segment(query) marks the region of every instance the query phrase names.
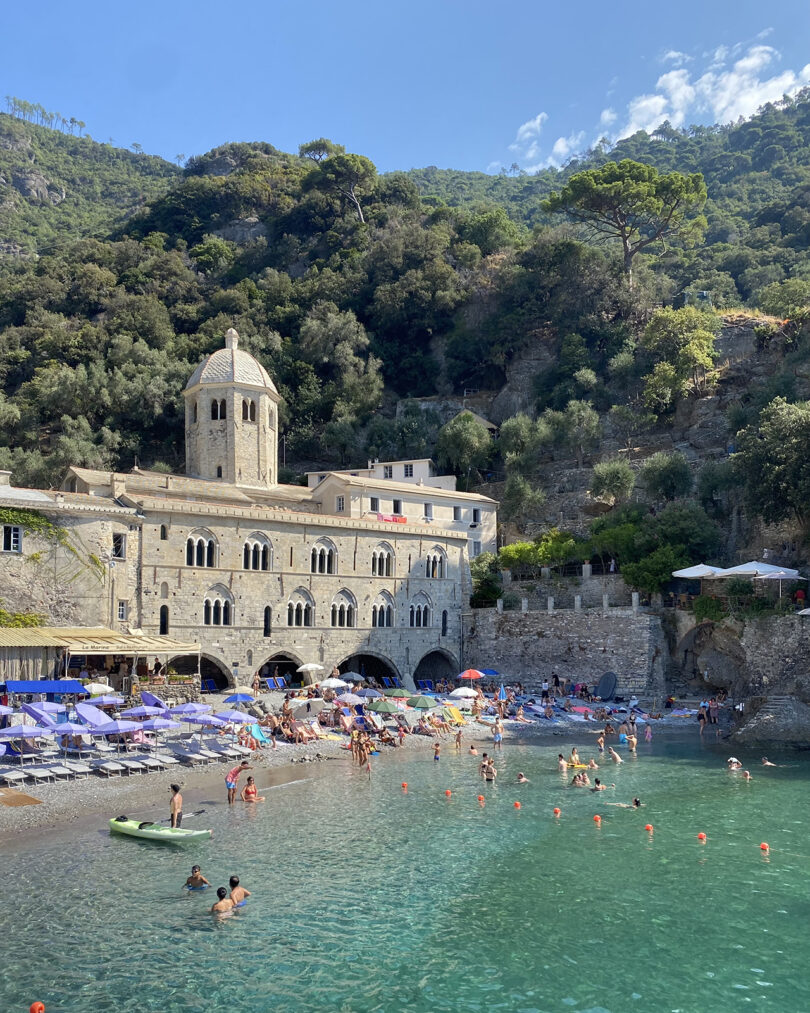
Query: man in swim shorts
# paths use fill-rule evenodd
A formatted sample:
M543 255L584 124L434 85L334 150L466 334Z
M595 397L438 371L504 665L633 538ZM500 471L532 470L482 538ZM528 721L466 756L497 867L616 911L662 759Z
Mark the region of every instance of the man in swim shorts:
M235 800L239 777L241 772L254 768L244 759L239 765L228 772L225 779L227 791L228 804L232 804Z
M439 742L436 742L434 746L434 756L433 758L435 762L440 762L440 757L441 747Z
M604 733L600 733L597 738L596 743L598 747L600 753L604 752L604 746L605 742Z
M183 801L179 785L172 783L169 789L172 794L170 802L170 815L172 828L180 828L182 823L182 809Z
M558 754L558 770L563 773L567 772L568 765L564 758L563 754Z
M618 754L613 748L613 747L609 745L608 750L610 757L615 763L620 764L624 761L622 759Z
M217 889L218 901L214 903L211 909L211 913L218 914L223 914L233 910L235 906L234 902L228 896L228 891L224 886Z
M188 889L196 890L200 890L204 889L210 885L209 881L202 876L200 866L198 865L194 865L191 870L191 874L187 879L185 885Z
M230 889L230 898L233 902L235 906L242 906L251 893L240 885L240 880L238 876L231 876L229 881Z

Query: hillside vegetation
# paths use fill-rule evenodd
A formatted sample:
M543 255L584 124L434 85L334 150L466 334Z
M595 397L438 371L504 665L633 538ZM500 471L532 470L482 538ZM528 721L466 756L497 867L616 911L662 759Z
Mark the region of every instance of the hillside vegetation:
M233 325L275 379L282 394L287 478L306 464L346 466L373 457L434 455L468 483L489 472L503 481L504 516L517 530L543 534L550 467L564 458L614 519L627 500L678 504L694 489L695 461L687 461L689 483L643 477L627 452L644 441L665 453L657 471L684 469L666 450L694 406L709 402L722 413L709 457L741 431L740 446L751 456L745 433L780 395L800 412L808 356L806 308L810 303L810 100L803 94L730 128L660 129L590 153L585 161L532 177L490 177L429 171L380 175L368 159L321 138L288 155L267 143L230 143L188 161L182 173L163 161L4 116L0 118L0 174L11 243L28 255L0 260L0 461L20 484L48 485L69 462L104 467L182 468L181 388L199 358L221 346L224 330ZM443 425L430 407L411 399L459 394L469 386L496 394L516 368L534 362L518 415L504 419L497 445L470 414ZM768 354L768 372L751 391L719 361L717 339L724 322L716 311L744 305L755 316L756 348ZM697 476L702 507L721 522L737 508L764 511L745 490L754 472L710 460L715 471ZM660 550L663 567L701 543L676 525L650 525L612 554L633 566ZM630 224L624 257L617 237L598 234L600 188L613 186ZM713 302L672 309L671 297L683 289L709 291ZM18 180L24 167L46 179L33 197ZM554 548L580 554L584 544L562 533ZM790 412L775 413L775 429L799 425ZM689 514L689 523L712 531L708 514ZM636 572L639 587L656 583L649 570Z

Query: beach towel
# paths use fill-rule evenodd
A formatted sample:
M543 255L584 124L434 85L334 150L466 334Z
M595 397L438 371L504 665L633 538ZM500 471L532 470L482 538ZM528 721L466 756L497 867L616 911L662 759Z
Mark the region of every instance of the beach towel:
M252 736L256 741L265 744L271 743L271 740L265 733L261 726L257 724L250 725L250 732Z

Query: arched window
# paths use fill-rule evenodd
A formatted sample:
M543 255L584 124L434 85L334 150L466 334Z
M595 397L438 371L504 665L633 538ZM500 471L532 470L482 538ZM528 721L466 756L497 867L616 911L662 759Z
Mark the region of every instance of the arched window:
M268 426L272 428L274 425L274 415L272 407L268 407Z
M431 606L430 598L422 592L419 592L412 601L409 607L409 627L420 628L430 627L432 623Z
M334 545L329 539L321 538L316 542L311 551L310 562L310 569L312 573L327 574L333 574L337 573L337 551Z
M167 540L167 529L166 525L161 524L160 527L160 540Z
M247 422L248 418L248 404L247 400L243 399L242 402L242 420Z
M227 418L227 413L226 402L223 398L219 403L219 417L221 421Z
M264 610L263 637L270 637L272 630L272 609L268 604Z
M219 420L219 402L216 400L212 400L211 405L211 420Z
M287 612L287 626L310 627L314 625L314 602L308 591L303 588L297 588L289 598Z
M168 599L169 595L169 590L167 581L160 584L160 599Z
M222 585L216 585L207 592L204 600L203 615L204 625L223 626L233 626L234 603L230 591Z
M371 572L372 576L388 577L392 576L394 572L394 552L390 545L386 543L381 543L372 551L371 564Z
M272 565L272 546L266 536L260 533L253 533L246 540L243 547L243 570L270 570Z
M332 627L341 627L352 628L356 626L357 607L355 598L348 590L342 589L335 597L332 602L330 615Z
M256 401L243 399L242 402L242 420L256 422Z
M192 419L193 423L197 423L198 419L198 405L195 400L192 407Z
M435 545L426 557L425 572L425 576L429 578L442 578L446 576L446 557L443 550Z
M251 400L249 406L249 421L254 422L256 421L256 405L255 401Z
M217 563L217 544L212 533L202 530L191 533L187 539L186 546L186 565L200 568L207 567L215 567Z
M252 669L253 661L253 653L251 649L246 652L246 658L248 667Z
M393 600L390 594L385 591L381 591L377 596L372 604L371 621L371 625L378 628L393 627L394 623L394 611Z
M222 478L223 470L222 471L222 466L217 466L216 473L216 477L218 478Z
M448 628L448 614L447 610L442 610L441 631L441 636L447 636Z
M169 609L167 605L160 606L159 615L159 635L166 636L169 634Z

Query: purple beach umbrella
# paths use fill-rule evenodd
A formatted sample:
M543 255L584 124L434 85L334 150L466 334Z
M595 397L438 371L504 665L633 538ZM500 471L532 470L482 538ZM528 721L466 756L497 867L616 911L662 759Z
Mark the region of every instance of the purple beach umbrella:
M141 706L130 708L121 712L122 718L131 718L152 717L166 713L161 708L154 706L141 705Z

